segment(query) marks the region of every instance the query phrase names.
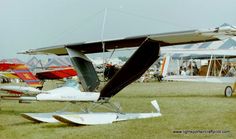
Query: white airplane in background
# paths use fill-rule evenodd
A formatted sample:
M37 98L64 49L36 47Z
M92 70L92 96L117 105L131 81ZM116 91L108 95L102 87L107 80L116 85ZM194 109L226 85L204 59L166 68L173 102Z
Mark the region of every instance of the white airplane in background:
M139 47L132 55L129 59L122 67L109 81L102 89L98 98L97 103L103 104L107 104L110 98L117 94L121 90L134 81L141 77L144 72L159 58L160 47L182 44L198 43L201 42L214 41L228 38L236 35L236 28L232 26L222 26L216 28L204 30L191 30L187 31L166 33L145 35L112 40L105 40L90 42L86 42L74 44L68 44L51 47L35 49L24 52L22 53L27 54L48 54L65 55L69 55L73 65L77 71L79 79L83 88L87 92L93 92L97 88L100 83L97 75L92 63L89 59L85 54L88 54L102 52L106 52L110 50L126 48L130 48ZM48 117L48 113L31 113L23 114L23 116L35 121L45 118L52 117L61 122L68 123L73 123L86 125L103 124L111 123L117 121L142 118L156 117L161 116L157 102L153 101L152 103L158 111L155 113L133 113L122 113L118 111L113 113L107 112L101 113L85 111L86 112L72 113L74 114L64 112L62 113L50 113Z
M162 72L163 80L172 81L184 81L203 82L222 83L235 83L236 79L235 75L231 77L229 76L222 76L223 69L224 63L223 63L225 59L228 58L233 57L233 59L236 55L236 49L226 49L228 50L220 49L172 49L165 49L161 51L164 55L164 61L162 67ZM191 62L193 62L193 59L209 59L209 62L206 76L202 76L196 75L195 76L191 75L191 74L187 76L181 75L168 75L168 72L170 65L172 57L175 54L181 54L180 58L188 57L187 59ZM219 64L221 64L220 70L218 75L212 76L210 74L210 70L214 69L213 62L215 60L222 60L223 62ZM230 90L226 91L225 92L225 96L229 97L230 95L231 97L234 91L231 87L231 92L230 94ZM189 59L190 56L195 57Z
M214 76L210 76L210 69L214 68L212 62L214 60L224 60L228 57L235 57L236 55L236 50L203 50L199 49L195 50L181 49L167 49L161 52L165 55L164 56L165 62L163 62L163 68L162 75L164 80L184 81L194 81L205 82L224 83L234 83L235 81L235 77L223 77L222 74L221 75L223 69L224 63L222 63L220 68L219 75ZM181 57L191 57L192 54L194 58L184 58L186 59L184 60L188 59L190 62L194 60L192 59L209 59L210 62L208 67L206 76L194 76L172 75L168 75L168 70L171 63L172 55L175 54L181 54L180 58Z

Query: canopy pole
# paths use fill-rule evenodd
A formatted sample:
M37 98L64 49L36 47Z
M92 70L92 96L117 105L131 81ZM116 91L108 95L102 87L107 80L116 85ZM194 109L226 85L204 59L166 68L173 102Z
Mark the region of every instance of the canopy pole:
M220 78L222 73L223 67L223 63L225 59L225 54L221 63L221 67L219 75Z
M191 73L190 71L192 77L193 75L193 68L192 64L193 66L193 61L192 56L190 62L191 60L191 65L190 69L191 67Z
M217 76L217 70L216 63L217 65L216 61L216 59L217 61L216 56L214 56L214 62L213 60L214 64L213 62L214 66L213 71L214 71L214 75L212 76Z
M210 63L209 64L207 74L206 78L208 78L208 75L209 77L211 67L213 55L211 55Z

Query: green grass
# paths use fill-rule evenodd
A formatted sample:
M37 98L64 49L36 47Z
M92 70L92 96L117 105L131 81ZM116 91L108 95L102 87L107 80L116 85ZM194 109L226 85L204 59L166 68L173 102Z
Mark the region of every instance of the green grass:
M104 125L88 126L78 126L62 124L53 124L43 123L39 124L28 121L21 117L19 113L30 112L50 112L58 110L67 105L69 103L47 102L39 102L28 104L20 104L15 101L1 101L0 122L0 139L22 138L39 139L56 139L89 138L122 138L126 139L147 138L226 138L236 138L236 96L229 98L225 98L223 95L225 84L196 83L174 82L169 82L157 83L153 82L151 83L134 83L123 90L116 96L111 101L120 103L124 112L149 112L154 111L149 101L156 99L158 102L161 108L162 117L154 118L133 120ZM228 133L220 134L177 134L172 132L175 130L220 130L229 131ZM79 110L79 104L71 104L67 111L74 111Z

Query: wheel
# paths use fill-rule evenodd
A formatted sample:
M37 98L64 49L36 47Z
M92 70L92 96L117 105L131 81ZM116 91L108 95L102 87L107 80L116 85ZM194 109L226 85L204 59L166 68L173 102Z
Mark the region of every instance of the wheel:
M233 93L232 87L231 86L227 86L225 89L225 93L224 91L226 97L231 97Z

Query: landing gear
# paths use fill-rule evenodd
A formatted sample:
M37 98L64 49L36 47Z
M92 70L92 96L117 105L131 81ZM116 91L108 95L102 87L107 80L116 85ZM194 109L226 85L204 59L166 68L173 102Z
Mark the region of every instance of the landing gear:
M224 91L225 97L231 97L233 93L233 90L231 86L227 86L225 89L225 93Z
M227 86L225 89L225 92L224 93L226 97L231 97L236 90L236 81L233 86L233 89L231 86Z

